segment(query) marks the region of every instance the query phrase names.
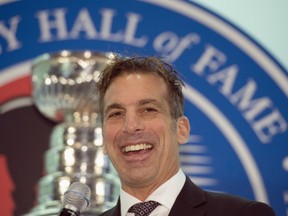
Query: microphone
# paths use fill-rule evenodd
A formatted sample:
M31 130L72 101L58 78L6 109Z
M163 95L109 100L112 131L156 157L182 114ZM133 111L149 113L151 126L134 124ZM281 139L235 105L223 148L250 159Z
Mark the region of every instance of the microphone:
M63 207L58 215L59 216L80 216L83 211L89 206L90 197L91 195L91 191L89 187L85 184L83 184L79 182L74 182L69 186L68 190L64 193L63 206Z

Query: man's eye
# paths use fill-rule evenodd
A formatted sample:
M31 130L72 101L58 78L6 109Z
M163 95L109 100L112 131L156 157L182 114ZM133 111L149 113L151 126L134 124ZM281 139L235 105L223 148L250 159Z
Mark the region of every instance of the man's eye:
M141 112L144 114L150 114L148 115L153 114L154 114L158 112L158 110L156 108L152 107L145 107L144 109L144 106Z
M147 108L146 107L145 112L153 112L157 110L153 108L152 108Z
M120 116L123 114L120 112L114 112L109 114L108 113L108 118L115 118Z

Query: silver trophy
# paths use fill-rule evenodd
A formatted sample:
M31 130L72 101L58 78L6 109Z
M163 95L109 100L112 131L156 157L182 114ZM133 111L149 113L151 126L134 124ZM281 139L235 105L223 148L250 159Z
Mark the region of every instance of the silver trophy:
M109 161L106 155L103 154L102 135L102 129L99 114L97 83L99 74L103 68L113 60L114 56L110 53L100 53L88 51L70 51L64 50L57 53L40 55L33 63L32 68L32 82L33 86L32 95L35 105L43 115L50 119L59 123L53 129L50 141L50 147L45 155L45 167L46 175L40 179L38 184L37 205L26 215L56 215L61 210L63 195L72 182L80 182L88 185L91 189L91 196L90 205L83 214L86 215L96 215L114 206L119 194L119 181L116 173Z

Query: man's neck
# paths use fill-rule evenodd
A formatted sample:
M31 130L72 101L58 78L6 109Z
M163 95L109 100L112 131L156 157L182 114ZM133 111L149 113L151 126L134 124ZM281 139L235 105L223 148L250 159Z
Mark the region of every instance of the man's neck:
M179 170L179 167L178 169L171 173L165 178L160 182L156 182L152 183L147 182L145 185L132 185L122 184L122 190L123 190L132 196L142 201L144 201L159 187L176 174Z

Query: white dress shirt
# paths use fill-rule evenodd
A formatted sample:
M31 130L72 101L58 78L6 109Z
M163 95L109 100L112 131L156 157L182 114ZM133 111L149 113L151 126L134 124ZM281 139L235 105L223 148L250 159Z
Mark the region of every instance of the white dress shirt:
M162 205L160 205L148 216L168 216L169 213L184 184L186 179L185 175L181 169L179 169L179 171L171 178L153 192L145 201L153 200L158 202ZM128 213L128 209L133 205L137 203L142 202L121 189L120 193L121 209L121 216L134 216L134 213Z

